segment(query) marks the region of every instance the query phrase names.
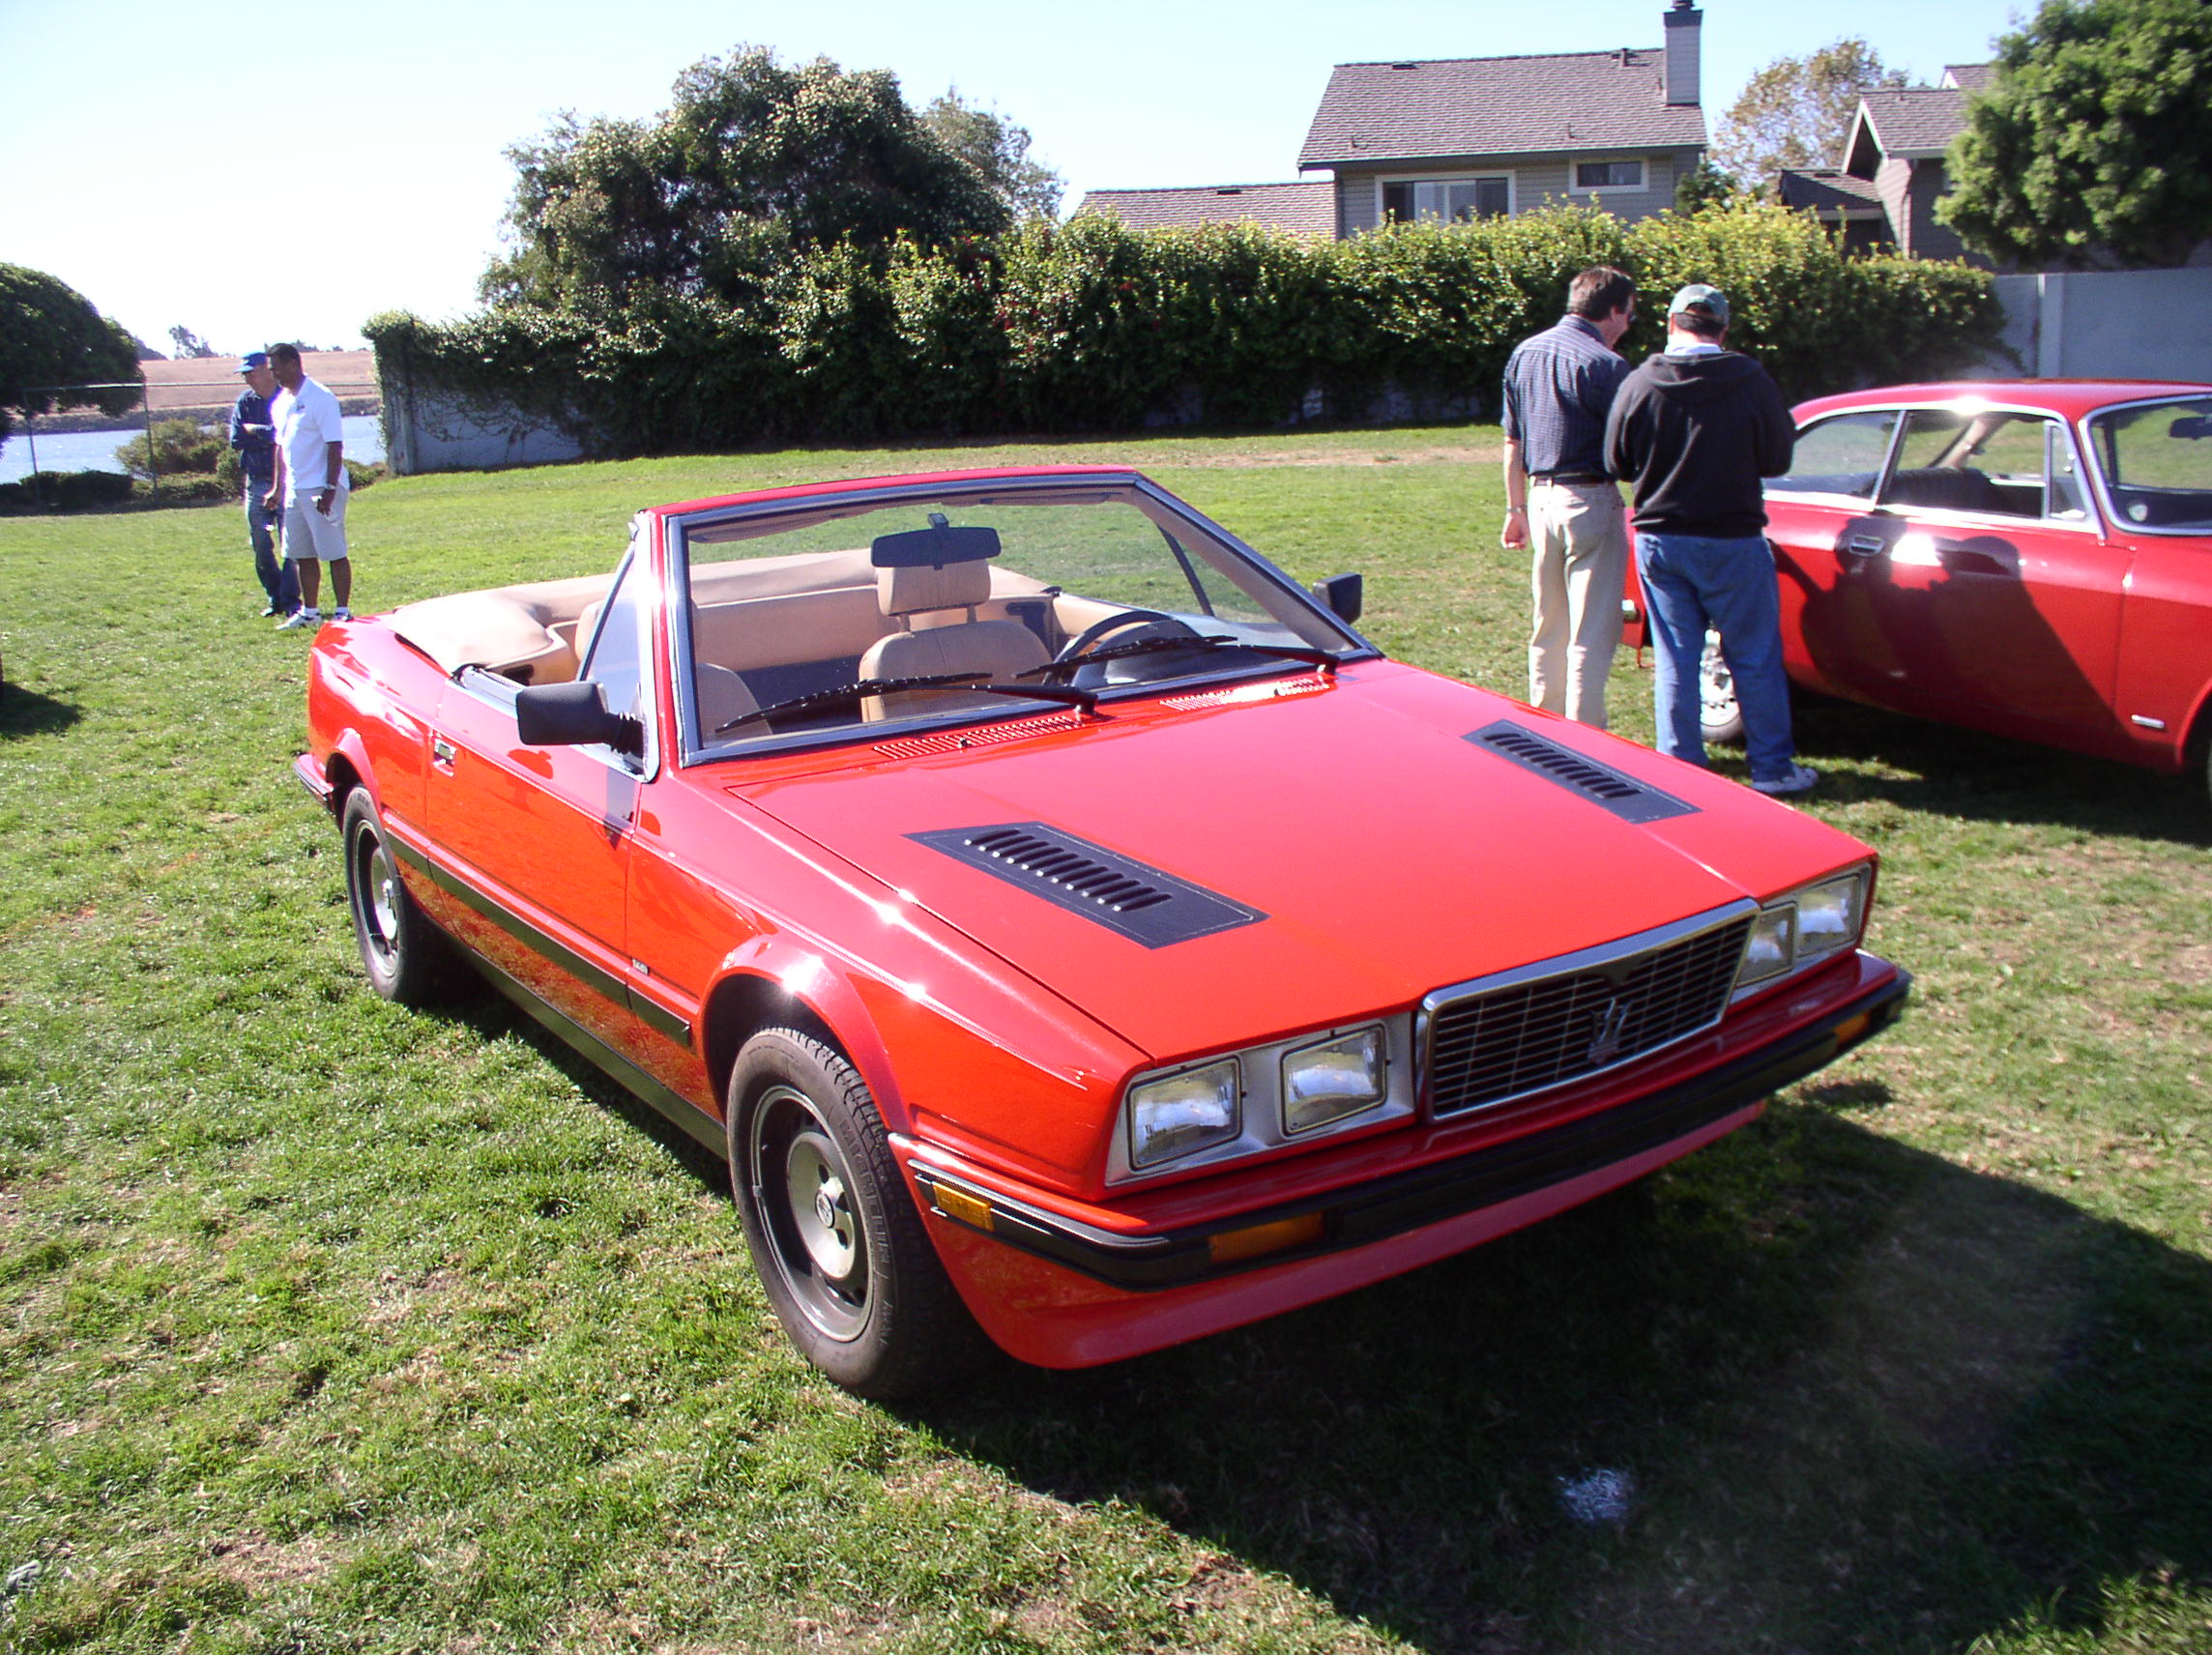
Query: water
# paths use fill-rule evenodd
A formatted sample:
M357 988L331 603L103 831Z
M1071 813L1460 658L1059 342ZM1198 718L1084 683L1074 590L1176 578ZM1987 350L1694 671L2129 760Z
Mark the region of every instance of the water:
M122 472L125 468L115 459L115 450L138 432L128 430L37 433L36 444L39 470L50 472L88 470ZM379 462L385 457L378 415L356 415L343 418L344 456L364 464ZM0 482L19 480L31 472L31 445L18 425L0 448Z

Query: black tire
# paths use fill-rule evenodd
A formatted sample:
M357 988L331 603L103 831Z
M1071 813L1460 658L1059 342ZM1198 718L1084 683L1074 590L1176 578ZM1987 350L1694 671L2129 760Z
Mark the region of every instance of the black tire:
M944 1271L889 1147L880 1116L861 1075L833 1048L790 1029L770 1029L753 1035L739 1052L731 1076L726 1121L733 1191L755 1267L787 1334L809 1362L845 1389L872 1399L890 1400L940 1386L972 1370L989 1348Z
M1699 668L1700 683L1701 727L1703 740L1708 744L1740 745L1744 739L1744 725L1729 666L1721 652L1719 634L1708 629Z
M431 1003L450 991L459 964L453 944L422 911L402 884L372 800L364 788L356 788L347 796L341 814L341 839L348 902L358 944L370 983L382 997L412 1007Z

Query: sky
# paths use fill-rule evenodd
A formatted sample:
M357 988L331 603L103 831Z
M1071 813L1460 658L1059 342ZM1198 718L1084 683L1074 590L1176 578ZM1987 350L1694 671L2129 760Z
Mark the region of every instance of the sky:
M558 112L650 119L683 68L743 43L771 46L791 62L827 55L848 69L890 69L917 108L949 87L1030 130L1034 157L1063 175L1069 209L1086 189L1288 181L1333 63L1659 46L1667 0L1582 0L1555 7L1465 0L1121 0L1096 8L962 0L820 0L798 6L744 0L646 0L624 7L558 0L379 0L366 10L180 6L173 0L0 0L0 261L49 272L160 351L180 324L227 354L285 337L323 347L359 345L364 319L389 308L440 319L469 313L512 186L507 146L541 135ZM1915 81L1935 81L1946 63L1986 61L1994 39L2023 20L2003 0L1861 0L1846 13L1762 0L1703 0L1703 104L1710 127L1760 67L1855 32Z

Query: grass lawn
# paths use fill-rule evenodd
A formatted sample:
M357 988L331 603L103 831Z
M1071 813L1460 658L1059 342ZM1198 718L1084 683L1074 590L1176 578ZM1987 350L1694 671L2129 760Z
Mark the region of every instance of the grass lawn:
M897 1410L855 1403L787 1350L748 1267L719 1173L493 997L432 1016L378 1002L354 958L332 827L292 781L306 640L263 622L237 512L186 508L0 523L0 1650L123 1650L1558 1651L2206 1651L2212 1629L2212 807L2183 782L1821 702L1800 710L1800 748L1830 779L1807 808L1877 844L1886 859L1872 944L1917 973L1915 1006L1888 1036L1780 1098L1762 1121L1626 1194L1423 1272L1264 1325L1113 1368L1064 1376L1004 1366L963 1394ZM1517 692L1528 597L1518 556L1499 552L1495 429L699 457L381 482L353 506L358 606L611 567L636 507L758 484L1009 459L1130 458L1304 578L1364 569L1370 634L1399 656ZM1580 1523L1561 1493L1598 1469L1633 1479L1624 1522ZM1624 656L1613 691L1616 729L1649 740L1648 679Z

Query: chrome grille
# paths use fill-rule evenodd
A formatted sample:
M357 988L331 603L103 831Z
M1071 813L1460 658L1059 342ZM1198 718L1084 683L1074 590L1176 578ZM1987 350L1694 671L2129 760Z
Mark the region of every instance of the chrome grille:
M1425 1003L1425 1073L1432 1110L1441 1117L1503 1102L1626 1063L1717 1022L1728 1004L1752 915L1748 905L1546 965L1437 992Z

